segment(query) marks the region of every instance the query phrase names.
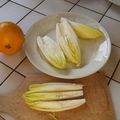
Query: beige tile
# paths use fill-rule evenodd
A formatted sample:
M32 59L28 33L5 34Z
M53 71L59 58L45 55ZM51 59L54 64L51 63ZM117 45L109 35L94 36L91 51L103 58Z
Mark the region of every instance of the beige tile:
M119 60L120 56L120 48L113 46L112 45L112 49L110 57L108 61L105 65L101 70L102 71L108 76L111 77L111 76L114 71L115 67L117 64Z
M102 15L96 13L88 10L79 6L75 6L70 12L80 14L84 14L92 18L97 20L98 22L102 16Z
M26 34L29 28L37 21L44 17L44 16L39 14L35 12L32 12L27 16L18 24L22 29L24 33L25 34ZM34 18L34 19L33 20L33 18Z
M5 82L4 82L2 86L0 86L0 95L8 94L8 93L12 92L17 89L22 82L23 82L24 78L25 77L23 77L17 73L15 72L13 72Z
M0 64L0 83L4 81L4 80L12 71L12 70L1 63Z
M1 8L0 9L0 22L7 21L11 21L16 23L17 22L29 12L30 10L15 4L11 2L9 2Z
M35 9L35 10L45 14L47 15L59 12L66 12L74 5L63 0L47 0L45 1Z
M1 0L0 3L0 7L8 1L9 0Z
M20 4L33 9L33 8L43 1L44 0L11 0L13 1Z
M32 74L37 74L42 73L37 69L30 63L28 59L24 59L26 60L17 68L17 71L25 75L26 76Z
M64 0L67 1L74 3L76 3L80 0Z
M120 22L120 7L115 5L111 5L113 6L107 11L106 15L115 19L119 20Z
M105 27L108 32L109 35L112 42L113 43L118 46L120 47L120 22L114 20L106 17L104 17L100 23Z
M108 0L98 0L100 1L94 0L80 0L80 2L78 4L85 7L98 12L104 14L107 9L108 8L110 4Z
M4 63L13 68L14 68L22 61L25 56L24 50L22 48L20 51L15 54L11 55L7 55L0 53L0 61L4 62Z
M109 86L112 99L114 110L115 110L116 120L120 120L120 93L119 95L120 88L120 84L116 82L112 81L111 80L110 86Z
M113 79L114 79L120 82L120 63L113 77Z

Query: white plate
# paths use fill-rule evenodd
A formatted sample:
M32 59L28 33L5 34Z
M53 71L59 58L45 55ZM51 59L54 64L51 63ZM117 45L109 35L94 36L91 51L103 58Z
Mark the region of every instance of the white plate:
M81 78L92 74L99 70L105 64L109 57L111 50L111 44L110 39L106 31L99 23L92 19L86 16L81 14L81 15L70 13L61 13L57 14L45 17L34 24L29 30L26 36L26 40L25 45L24 44L26 54L31 63L38 69L44 73L45 73L51 76L67 79L70 79ZM60 18L63 17L70 19L70 20L82 23L98 28L103 32L105 37L101 39L97 40L88 41L86 40L80 40L81 47L82 53L82 67L70 69L62 70L60 70L54 67L47 62L40 54L36 41L38 35L43 36L47 34L55 40L55 26L57 22L60 22Z

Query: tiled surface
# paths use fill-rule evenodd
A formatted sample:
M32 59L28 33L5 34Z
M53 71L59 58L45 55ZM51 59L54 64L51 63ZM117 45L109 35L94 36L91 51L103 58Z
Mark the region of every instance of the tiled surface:
M46 0L39 6L38 6L35 10L40 12L46 14L46 15L55 13L60 12L66 12L74 5L72 4L62 0Z
M26 33L33 23L34 23L39 20L44 16L35 12L32 12L27 16L18 24L22 29L25 35ZM33 20L33 18L34 18L34 19Z
M110 57L107 63L106 64L101 70L106 73L107 76L111 77L113 72L114 72L114 70L119 60L120 56L120 48L116 47L112 45L112 48ZM119 74L120 74L120 73L119 72Z
M120 64L119 64L117 69L113 77L113 79L114 79L120 82Z
M13 2L18 3L22 5L32 9L37 6L37 5L43 1L44 0L12 0Z
M118 46L120 47L120 31L119 33L120 29L120 22L114 20L107 17L104 17L100 23L105 27L108 32L110 36L110 38L112 42L113 43Z
M108 8L110 4L108 1L109 0L99 0L99 2L96 0L80 0L80 2L78 4L81 6L83 6L90 9L98 12L104 14L104 13Z
M102 16L102 15L96 13L92 11L86 9L79 6L75 6L70 12L76 13L79 14L81 13L86 15L97 20L98 22Z
M22 48L19 52L13 55L5 55L1 53L0 54L0 61L4 62L6 64L12 68L14 68L24 59L25 55L24 51Z
M108 11L106 14L108 16L116 19L120 21L120 7L113 5L112 6Z
M15 4L11 2L8 2L6 5L0 8L0 19L1 23L3 21L11 21L16 23L17 22L29 12L31 10L29 10L25 8Z
M12 71L12 70L1 63L0 64L0 84L3 80L4 82L4 80Z
M10 76L4 83L0 88L0 95L8 94L9 93L13 91L17 88L18 88L21 83L23 82L24 78L25 77L23 77L17 73L15 72L13 72Z
M8 0L1 0L0 3L0 7L5 4Z
M42 73L34 67L29 61L30 60L26 59L24 61L16 70L26 76L33 74L35 74Z
M80 0L64 0L72 3L76 3Z
M31 24L32 24L43 17L44 13L46 15L52 14L58 12L66 12L68 11L80 14L80 13L85 14L97 20L97 21L101 21L100 23L105 27L109 34L112 42L112 44L113 42L111 55L109 60L106 64L101 70L105 72L107 80L111 80L109 85L112 98L114 107L116 114L117 120L120 120L120 93L119 95L120 87L120 63L118 64L119 59L120 61L120 34L119 30L120 26L120 8L114 5L110 6L112 4L108 3L108 0L98 0L100 1L94 0L45 0L41 3L42 0L14 0L10 1L6 4L7 0L0 0L0 22L5 21L12 21L16 23L19 21L18 25L21 27L25 35ZM3 80L4 81L2 85L0 87L0 95L5 94L16 89L22 82L24 78L23 75L26 76L30 74L41 74L41 72L34 67L29 61L26 57L24 60L25 56L24 50L22 50L17 53L13 55L10 56L4 55L0 53L0 84ZM31 9L35 8L36 6L36 9L31 11ZM77 5L73 5L79 2ZM11 67L12 69L8 68Z

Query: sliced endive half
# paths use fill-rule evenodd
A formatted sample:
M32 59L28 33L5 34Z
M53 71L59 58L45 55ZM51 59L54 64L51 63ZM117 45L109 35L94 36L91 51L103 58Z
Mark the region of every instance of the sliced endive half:
M66 60L64 55L61 49L57 43L49 37L48 36L44 36L42 39L39 35L37 38L37 42L38 46L42 52L45 57L49 62L51 64L57 68L62 69L66 67Z
M62 19L61 23L57 23L56 26L56 38L59 44L68 60L69 61L75 64L77 65L75 66L80 66L81 62L81 53L80 48L78 42L78 38L76 34L66 19Z
M78 99L74 100L70 100L58 101L50 101L48 102L42 101L30 103L26 103L28 104L30 108L41 111L53 112L57 112L71 109L78 107L84 104L86 101L85 99Z
M84 39L93 40L99 38L103 36L103 34L99 29L95 28L92 27L87 25L75 22L68 20L74 30L75 31L79 38ZM61 21L65 19L66 18L61 18Z
M69 83L51 82L52 83L47 83L37 84L33 84L29 86L29 90L31 90L27 92L31 93L36 92L51 92L60 91L58 92L63 91L71 91L75 90L73 91L78 90L82 90L83 89L83 85L81 84Z
M23 97L25 101L29 102L40 101L40 100L43 101L57 100L61 100L66 99L74 98L78 97L83 96L83 91L82 90L80 91L74 91L60 92L55 92L43 93L37 92L31 93L27 93L27 92L23 94Z

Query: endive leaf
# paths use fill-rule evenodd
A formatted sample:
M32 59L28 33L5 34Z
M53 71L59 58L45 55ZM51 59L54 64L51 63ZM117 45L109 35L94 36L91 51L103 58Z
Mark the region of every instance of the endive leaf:
M81 62L81 53L80 48L78 42L78 38L76 34L66 19L62 19L61 22L63 23L57 23L56 26L56 37L59 44L68 60L71 61L71 62L76 64L76 66L80 66Z
M83 96L83 91L82 90L80 91L74 91L60 92L56 92L42 93L37 92L31 93L27 93L27 92L23 94L23 99L24 97L25 101L33 102L36 101L41 101L39 100L43 101L56 100L68 99L78 97Z
M55 112L67 110L75 108L80 106L84 104L86 101L85 99L77 99L75 100L71 100L57 101L53 101L45 102L41 101L32 103L27 103L30 107L31 108L37 110L44 111Z
M100 30L87 25L74 22L70 21L69 21L75 31L79 38L85 39L92 40L99 38L103 36L103 34Z
M62 83L58 82L60 83L56 82L50 82L52 83L47 83L37 84L33 84L29 86L29 90L31 90L27 92L31 93L36 92L51 92L60 91L58 92L63 91L74 91L72 90L76 91L74 90L79 90L83 89L83 85L82 84L68 83L64 83L60 82Z
M47 36L44 36L42 39L39 35L37 38L37 43L40 49L45 57L49 62L50 63L57 68L61 69L65 68L66 64L66 60L64 55L61 49L57 43Z

